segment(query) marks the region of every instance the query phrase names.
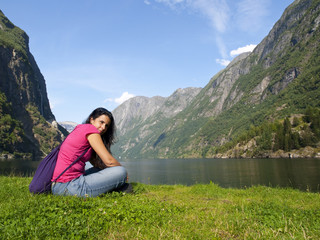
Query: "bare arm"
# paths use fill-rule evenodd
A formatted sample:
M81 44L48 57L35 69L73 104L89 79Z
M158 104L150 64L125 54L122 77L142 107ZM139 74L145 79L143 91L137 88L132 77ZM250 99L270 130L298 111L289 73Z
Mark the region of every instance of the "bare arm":
M101 159L107 167L121 166L121 164L112 156L103 143L102 139L100 135L96 133L94 133L89 135L88 134L87 138L91 146Z

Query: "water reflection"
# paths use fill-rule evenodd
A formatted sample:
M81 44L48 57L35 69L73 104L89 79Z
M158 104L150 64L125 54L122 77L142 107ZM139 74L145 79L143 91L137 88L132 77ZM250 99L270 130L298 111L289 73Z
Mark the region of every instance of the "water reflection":
M121 163L128 169L130 181L148 184L179 184L190 185L198 183L208 183L213 182L223 187L241 188L256 185L276 186L285 187L293 187L301 190L320 191L320 159L154 159L150 160L128 160ZM29 176L33 174L39 162L35 162L19 160L13 161L0 161L0 174L5 175L12 173L25 176Z
M150 160L128 161L123 163L127 168L129 172L131 181L135 181L150 184L178 184L191 185L197 183L208 183L213 182L223 187L241 188L256 185L276 186L297 188L301 190L319 191L320 185L320 159L159 159L157 160Z
M28 176L32 176L34 173L39 163L39 161L34 161L23 159L5 160L1 159L3 160L0 160L0 174L3 175L9 175Z

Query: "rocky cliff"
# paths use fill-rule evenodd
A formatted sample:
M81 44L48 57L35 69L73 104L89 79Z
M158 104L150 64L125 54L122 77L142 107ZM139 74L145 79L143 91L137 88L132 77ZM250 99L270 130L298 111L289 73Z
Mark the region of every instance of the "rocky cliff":
M168 97L160 97L158 96L150 98L144 97L135 97L128 100L113 111L113 113L116 123L119 142L117 144L115 148L120 147L115 151L127 151L133 147L141 144L141 141L146 141L147 137L154 134L157 127L157 131L167 124L170 119L183 111L194 98L201 90L201 88L197 88L189 87L191 88L180 89L176 90L173 94Z
M308 106L319 107L320 103L320 72L319 65L320 47L319 43L320 1L304 0L297 0L288 7L269 33L257 47L250 53L242 54L235 59L222 71L215 75L199 93L193 96L185 107L176 114L170 115L163 121L160 113L165 111L166 106L162 105L156 112L149 112L147 119L131 118L130 122L139 121L139 124L120 125L119 143L116 147L116 154L125 157L216 157L215 149L231 141L253 126L258 126L267 121L271 122L289 115L302 113ZM121 122L127 121L126 114L122 113ZM115 112L117 118L118 108ZM119 109L124 107L119 105Z
M10 111L2 111L1 118L9 114L13 120L20 122L23 130L22 137L22 141L15 142L14 146L9 149L0 145L0 152L8 154L18 153L36 156L46 154L50 149L61 141L66 131L55 122L55 118L51 111L47 94L46 86L44 78L39 69L34 58L29 50L29 39L26 33L10 22L0 10L0 92L5 95L5 99L9 105ZM11 129L2 129L2 135L5 136L5 132Z
M174 116L183 110L201 90L201 88L193 88L189 88L176 90L172 95L166 98L164 97L157 96L150 98L141 96L135 97L130 99L120 106L113 111L115 118L119 136L123 136L129 131L139 126L140 124L144 125L148 118L152 125L155 124L161 120L170 118Z

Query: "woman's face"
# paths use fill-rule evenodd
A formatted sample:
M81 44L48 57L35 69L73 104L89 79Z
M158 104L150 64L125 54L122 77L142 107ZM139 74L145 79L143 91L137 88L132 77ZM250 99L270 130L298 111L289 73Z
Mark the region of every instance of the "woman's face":
M102 115L100 116L95 119L91 118L90 121L90 123L96 127L100 133L100 135L101 135L106 132L111 123L111 122L110 118L106 115Z

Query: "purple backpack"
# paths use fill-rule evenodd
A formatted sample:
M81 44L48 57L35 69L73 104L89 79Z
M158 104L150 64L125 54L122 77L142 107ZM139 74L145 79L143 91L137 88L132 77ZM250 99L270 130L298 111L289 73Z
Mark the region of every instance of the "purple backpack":
M29 191L32 193L38 194L43 193L50 193L51 189L52 181L51 181L56 164L58 156L59 151L62 144L61 142L61 144L52 150L40 163L31 182L29 186ZM57 181L58 179L85 154L89 148L88 148L58 176L53 182Z

